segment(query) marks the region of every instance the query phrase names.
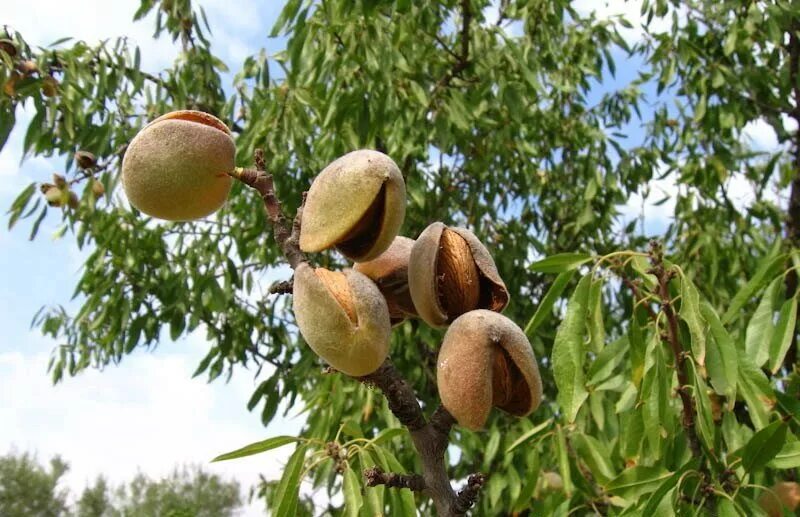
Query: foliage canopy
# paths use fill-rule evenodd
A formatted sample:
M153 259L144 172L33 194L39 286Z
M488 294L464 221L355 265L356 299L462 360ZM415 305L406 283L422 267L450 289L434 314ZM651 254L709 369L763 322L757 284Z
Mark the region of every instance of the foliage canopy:
M132 351L200 329L208 335L209 352L196 371L212 380L248 368L264 379L246 405L269 423L282 400L305 409L308 422L299 440L277 438L264 447L300 441L270 502L277 515L290 514L304 465L323 442L338 441L351 453L344 465L322 454L308 476L331 492L343 491L349 515L390 508L393 516L428 510L430 502L405 490L361 487L360 470L378 464L391 471L420 470L405 433L379 394L340 375L329 375L299 337L283 297L263 293L264 273L283 274L282 259L255 197L236 184L227 204L214 218L170 225L142 217L115 194L124 146L145 122L173 109L202 109L225 119L235 134L238 163L247 165L262 147L284 206L296 207L315 173L344 152L364 147L383 150L401 166L409 193L404 235L414 237L433 220L468 227L489 246L513 300L504 314L526 326L544 376L546 404L530 419L516 420L495 411L485 432L454 431L451 477L458 480L477 470L492 474L478 502L480 516L510 511L565 515L572 510L605 514L667 514L705 506L723 515L754 515L762 487L793 477L800 462L796 338L798 243L800 236L800 159L797 129L800 101L800 7L786 1L642 1L640 28L621 18L597 19L564 0L427 2L363 0L288 1L270 35L286 35L285 51L251 55L234 74L213 52L214 39L202 8L185 0L142 1L136 20L156 10L156 34L176 41L176 62L170 70L142 71L140 53L123 38L96 46L67 40L31 48L20 33L8 32L17 56L1 51L0 145L5 143L21 104L35 109L23 139L25 155L63 155L70 188L82 192L78 207L52 211L31 184L10 207L10 226L30 225L32 238L44 217L63 217L62 233L92 251L74 290L82 308L74 315L57 306L37 313L34 323L58 343L51 365L53 378L120 361ZM428 409L437 402L432 373L442 333L409 320L395 331L390 355ZM663 202L675 204L665 228L624 217L630 196L646 193L667 184ZM766 124L777 134L778 148L761 149L743 136L752 124ZM95 153L99 166L80 170L71 158L78 149ZM110 196L99 200L87 186L94 175ZM326 268L345 265L342 257L331 253L321 259ZM19 63L34 60L39 71L22 74Z

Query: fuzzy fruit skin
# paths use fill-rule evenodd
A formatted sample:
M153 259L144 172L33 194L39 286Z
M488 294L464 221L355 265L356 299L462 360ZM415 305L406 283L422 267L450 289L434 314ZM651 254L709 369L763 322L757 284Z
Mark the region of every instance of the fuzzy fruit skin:
M437 359L437 384L442 403L460 425L472 430L480 430L484 425L494 404L515 416L525 416L537 408L541 402L542 386L537 363L530 344L523 331L509 319L496 312L481 309L466 313L455 320L447 330ZM507 393L500 394L496 392L500 387L507 389ZM500 378L511 373L510 377Z
M327 272L323 277L332 274L345 275L349 293L343 294L340 286L335 285L336 293L332 293L326 282L306 263L302 263L295 270L293 289L293 307L298 326L303 337L315 353L336 369L348 375L356 377L370 374L380 367L388 355L391 328L387 305L376 285L366 276L349 268L340 273ZM355 313L355 324L337 298L349 294Z
M408 267L410 254L415 240L402 236L397 236L388 249L376 258L370 261L355 264L354 269L359 272L364 274L374 281L386 300L393 326L399 324L407 318L417 316L416 310L411 299L408 284Z
M764 491L759 498L758 502L762 509L771 517L780 517L784 515L783 510L783 506L787 507L790 511L794 512L800 504L800 484L793 482L778 482L772 488L772 492Z
M169 113L156 119L141 130L130 143L123 158L122 171L123 186L131 204L145 214L162 219L176 221L198 219L213 213L223 205L230 190L232 180L228 173L234 169L235 146L229 131L219 119L202 112L187 110Z
M374 259L388 248L399 231L405 216L405 183L399 169L393 160L385 154L371 150L357 150L340 157L324 168L314 180L308 192L302 215L300 247L304 252L317 252L336 246L340 252L355 262L362 262ZM369 234L369 238L356 250L344 245L356 229ZM379 206L373 206L379 200L383 189L383 203Z
M464 228L448 227L439 221L428 226L417 239L412 249L409 261L409 287L413 302L420 317L432 327L445 327L462 314L474 309L485 309L500 312L506 307L509 301L508 291L488 250L472 232ZM461 250L442 249L450 239L444 239L445 232L451 232L462 238L471 257L464 256L465 252ZM473 279L472 269L477 269L479 279L477 284ZM466 290L477 290L477 297L472 293L454 294ZM474 267L467 267L469 261L474 262ZM463 305L462 301L468 301L469 305ZM443 255L448 260L442 261ZM456 299L460 303L453 303Z

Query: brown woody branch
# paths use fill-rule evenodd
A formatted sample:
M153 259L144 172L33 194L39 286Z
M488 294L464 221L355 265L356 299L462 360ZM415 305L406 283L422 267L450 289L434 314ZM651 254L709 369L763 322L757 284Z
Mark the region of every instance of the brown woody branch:
M683 348L680 341L678 319L673 307L668 285L673 276L673 272L666 269L663 262L663 251L660 244L656 241L650 241L650 259L653 267L649 272L656 276L658 283L658 295L661 301L661 311L667 319L667 332L665 338L673 353L679 386L677 390L682 402L682 425L686 433L690 448L694 457L701 457L702 453L695 426L695 411L690 393L690 385L686 360L690 358Z
M461 4L462 16L462 23L460 31L460 52L457 56L454 64L436 84L433 89L431 96L431 106L433 105L436 95L439 91L447 88L454 78L458 77L470 64L469 56L470 52L469 42L470 38L470 29L473 16L470 4L470 0L462 0ZM449 53L453 53L448 48Z
M445 463L445 454L449 441L449 434L455 420L442 405L434 411L429 421L425 417L413 389L388 358L376 371L357 380L378 387L386 398L390 409L402 424L408 428L411 438L422 464L422 475L379 474L374 469L364 475L376 483L391 486L393 482L401 484L406 488L414 487L432 499L440 517L452 517L464 515L474 503L485 480L484 475L478 474L470 476L467 487L457 494L451 486ZM255 168L237 168L230 175L258 191L263 201L268 218L272 224L275 239L293 269L307 260L299 245L300 224L303 206L299 208L291 225L283 213L280 202L275 194L272 176L266 172L263 151L255 150ZM288 288L288 281L282 288Z
M367 487L373 487L383 485L390 488L406 488L415 491L422 491L425 487L425 482L422 476L415 474L406 474L388 473L381 471L383 470L376 466L366 469L363 473Z

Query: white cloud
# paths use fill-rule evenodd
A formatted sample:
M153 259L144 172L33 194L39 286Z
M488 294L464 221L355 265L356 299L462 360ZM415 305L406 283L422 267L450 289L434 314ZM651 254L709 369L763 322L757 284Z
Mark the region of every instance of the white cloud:
M646 23L646 18L641 15L642 0L607 0L598 2L597 0L576 0L572 5L581 15L586 16L593 12L598 19L603 20L619 16L623 17L632 24L632 28L619 27L620 34L631 44L642 39L644 35L642 25ZM668 31L671 27L672 21L670 17L660 18L654 17L649 26L650 32L659 33ZM685 8L678 8L678 16L681 23L685 20Z
M257 416L246 413L244 405L256 383L244 370L235 373L231 383L206 383L201 379L191 379L191 375L206 348L202 340L192 339L181 343L182 352L175 352L176 345L165 344L156 354L138 353L106 372L90 370L53 388L45 374L48 354L26 355L19 351L0 354L0 455L10 450L37 451L40 461L59 453L72 466L64 481L75 495L102 472L115 484L129 479L139 470L152 476L167 475L177 463L200 463L208 471L239 480L244 490L257 483L259 473L270 479L278 479L292 447L288 446L260 455L233 461L209 464L210 459L220 453L278 434L298 434L302 419L278 419L266 430L261 427ZM264 515L259 504L248 507L247 515Z

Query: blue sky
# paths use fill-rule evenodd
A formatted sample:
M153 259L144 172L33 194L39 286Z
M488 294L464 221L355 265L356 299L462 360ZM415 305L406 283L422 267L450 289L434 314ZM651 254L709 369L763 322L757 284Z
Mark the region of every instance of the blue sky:
M253 379L247 372L239 371L228 385L220 381L210 384L190 376L209 347L201 332L176 342L163 341L155 352L136 351L118 366L110 366L103 372L90 370L53 387L45 368L54 343L29 329L31 317L44 304L68 304L84 258L70 238L55 241L50 237L59 224L58 217L47 217L37 241L27 241L27 221L8 233L5 216L0 227L0 329L0 455L12 450L37 452L41 461L59 453L72 465L65 482L77 493L99 473L107 474L114 483L128 479L138 470L155 476L167 473L175 464L185 462L203 463L207 469L239 480L245 489L257 481L259 472L271 479L277 478L290 448L247 459L210 465L207 460L217 454L268 436L297 433L302 424L301 418L277 419L267 430L262 427L258 413L247 413L245 404L260 379ZM153 18L134 23L130 21L139 1L78 0L74 1L29 0L6 5L1 22L21 31L31 44L44 46L61 37L72 36L90 41L125 34L142 47L143 67L152 73L170 65L176 50L170 40L152 41ZM281 2L202 0L212 26L215 51L235 71L246 56L265 46L270 53L280 49L284 41L266 39L279 10ZM15 129L6 148L0 154L0 208L5 211L19 191L31 181L45 181L64 164L62 159L33 158L20 164L23 124ZM674 206L671 202L655 208L650 203L677 189L673 178L656 182L651 198L633 196L624 210L626 218L639 214L643 204L649 228L664 228ZM597 9L601 17L623 12L637 25L640 2L582 0L575 3L580 10ZM765 123L756 123L745 132L758 148L775 148L775 136ZM747 203L748 185L735 183L730 191ZM620 75L632 73L621 59L617 64ZM633 41L640 35L635 29L626 31L625 36ZM251 505L244 515L258 515L262 512ZM26 120L24 109L17 116Z

